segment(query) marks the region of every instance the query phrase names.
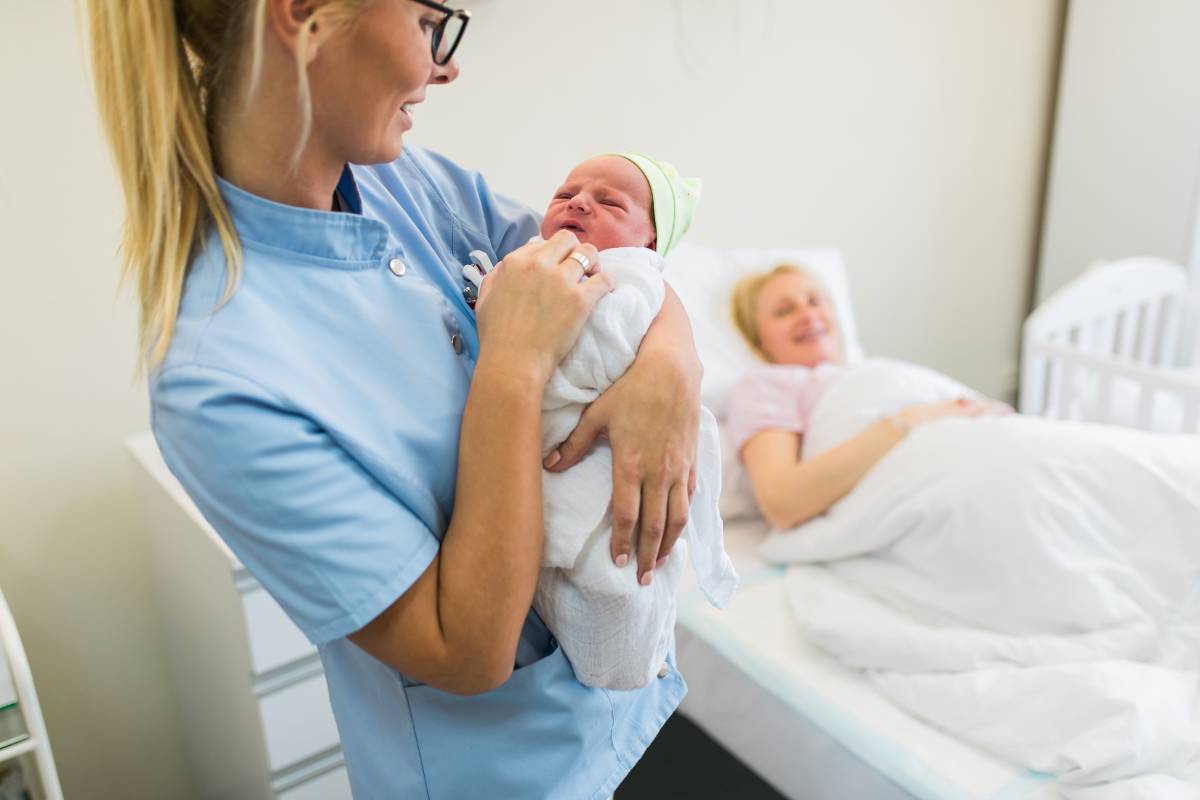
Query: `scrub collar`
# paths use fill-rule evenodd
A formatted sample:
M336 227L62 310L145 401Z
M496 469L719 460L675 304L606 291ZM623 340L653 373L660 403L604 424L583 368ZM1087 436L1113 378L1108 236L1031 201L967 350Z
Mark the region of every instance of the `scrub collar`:
M344 268L361 268L377 266L388 250L389 233L386 224L362 215L362 201L351 170L346 166L337 187L350 212L321 211L282 204L256 196L218 177L219 189L232 217L239 236L243 241L272 248L295 252Z

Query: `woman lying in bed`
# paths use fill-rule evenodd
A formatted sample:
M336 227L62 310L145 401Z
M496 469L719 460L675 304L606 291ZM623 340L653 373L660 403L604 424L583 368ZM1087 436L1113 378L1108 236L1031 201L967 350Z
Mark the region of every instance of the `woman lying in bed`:
M822 288L800 270L784 268L747 279L735 290L734 317L747 339L770 362L749 375L734 393L727 420L766 516L777 526L758 551L768 562L792 564L784 586L805 638L851 668L862 669L882 693L915 715L1011 761L1057 777L1062 795L1075 799L1200 798L1200 438L1014 414L933 370L880 358L842 365L836 318Z
M814 409L825 390L844 370L840 332L829 294L815 277L799 267L783 264L769 271L748 276L736 285L731 302L735 323L750 346L767 362L741 381L732 395L728 422L735 447L746 467L763 515L778 528L791 527L820 514L856 486L862 477L915 427L946 417L970 417L1013 413L1009 405L966 394L951 399L911 405L894 412L890 411L840 444L806 459L801 457L805 432Z

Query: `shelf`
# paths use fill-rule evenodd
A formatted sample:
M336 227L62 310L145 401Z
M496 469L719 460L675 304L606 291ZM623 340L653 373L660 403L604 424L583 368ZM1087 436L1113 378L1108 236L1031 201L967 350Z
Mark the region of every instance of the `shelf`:
M11 703L0 710L0 764L13 759L33 750L36 743L32 741L17 703Z
M22 741L28 738L28 729L17 703L13 703L0 710L0 749L17 742Z
M32 752L36 749L37 743L26 735L6 743L0 743L0 764L10 761Z

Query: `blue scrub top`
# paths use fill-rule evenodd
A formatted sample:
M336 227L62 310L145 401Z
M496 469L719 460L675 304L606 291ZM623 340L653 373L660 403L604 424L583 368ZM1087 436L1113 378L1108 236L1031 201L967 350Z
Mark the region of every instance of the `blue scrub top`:
M476 248L496 261L537 233L539 221L529 209L491 193L481 177L427 151L409 146L394 164L348 168L338 189L353 213L324 212L275 204L222 182L221 187L244 248L244 276L231 300L214 312L225 290L226 263L214 235L195 256L187 277L175 336L150 385L153 430L167 463L214 528L320 651L355 798L590 798L610 795L684 696L687 687L674 667L642 691L613 693L579 685L560 649L532 610L523 628L515 672L503 686L479 696L459 697L419 684L369 656L345 638L390 606L429 566L452 515L461 418L478 350L474 316L463 300L461 267Z

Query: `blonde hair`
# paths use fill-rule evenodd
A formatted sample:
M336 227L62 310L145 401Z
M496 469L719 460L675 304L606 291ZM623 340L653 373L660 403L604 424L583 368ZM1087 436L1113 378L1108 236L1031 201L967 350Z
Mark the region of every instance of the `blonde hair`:
M134 282L139 306L139 353L151 368L163 359L174 334L188 263L212 225L216 232L228 264L222 305L232 296L241 278L242 252L236 229L218 187L214 131L241 78L246 78L246 99L253 93L261 68L267 0L87 0L92 62L99 111L125 195L125 218L121 243L122 283ZM304 54L312 31L319 22L336 28L367 0L342 0L320 5L306 21L299 42L297 66L304 123L296 153L304 146L312 118ZM246 44L252 44L249 70L242 68Z
M735 326L746 342L760 359L766 361L770 360L763 351L757 324L757 302L762 289L769 281L782 274L794 274L803 275L817 285L828 298L828 293L823 284L809 269L792 263L781 263L768 270L751 274L739 280L732 290L730 307Z

